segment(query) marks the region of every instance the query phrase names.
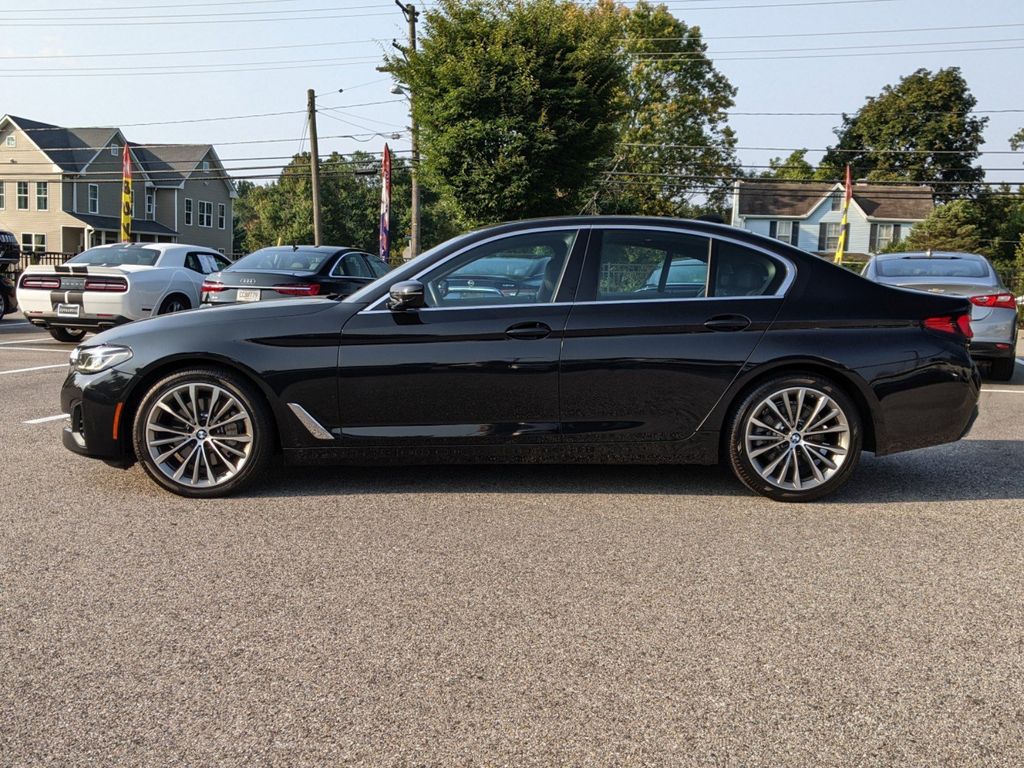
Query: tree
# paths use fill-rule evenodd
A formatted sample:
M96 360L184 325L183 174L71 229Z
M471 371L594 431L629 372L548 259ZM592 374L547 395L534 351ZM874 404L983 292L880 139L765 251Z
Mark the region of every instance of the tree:
M914 226L907 237L892 245L887 250L900 252L933 250L956 251L975 253L983 253L984 227L980 206L974 201L963 199L937 206L928 217Z
M607 162L592 208L596 211L654 215L690 215L706 210L723 208L738 168L734 134L727 124L727 110L733 106L736 91L725 76L713 67L699 27L689 26L673 16L664 5L653 6L646 0L641 0L631 9L621 7L616 10L622 41L621 55L628 70L616 150Z
M421 170L426 186L440 191L466 225L478 225L507 219L577 212L583 191L599 172L594 162L610 155L616 136L616 122L624 76L621 56L616 56L616 25L607 5L588 9L567 0L473 0L443 0L426 14L419 49L387 59L387 68L410 89L422 153Z
M1009 142L1010 148L1014 151L1019 150L1024 144L1024 128L1022 128L1010 138Z
M896 84L885 86L877 97L869 97L863 107L853 115L844 114L842 125L835 131L839 143L829 149L822 161L819 177L826 180L841 180L845 163L851 165L854 178L866 178L870 181L904 181L910 183L935 183L936 198L946 200L977 194L985 172L976 163L983 140L982 133L988 118L970 115L976 102L958 68L952 66L933 73L926 69L919 69Z
M769 160L769 169L760 174L760 178L767 179L799 181L809 181L814 179L815 173L813 166L806 159L807 149L794 150L787 158L776 157Z

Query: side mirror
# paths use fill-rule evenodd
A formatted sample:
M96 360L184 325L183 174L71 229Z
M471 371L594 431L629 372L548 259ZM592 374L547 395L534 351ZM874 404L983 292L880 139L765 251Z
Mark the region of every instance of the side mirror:
M396 283L390 287L390 300L387 307L393 311L400 311L425 307L425 291L424 286L420 281L410 280Z

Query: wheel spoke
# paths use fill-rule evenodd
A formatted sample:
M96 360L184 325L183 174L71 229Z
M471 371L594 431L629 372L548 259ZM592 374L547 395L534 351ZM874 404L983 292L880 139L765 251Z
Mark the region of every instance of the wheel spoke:
M248 415L246 413L242 412L217 423L209 425L208 429L215 429L244 419L248 419Z
M840 414L837 408L829 411L826 415L821 417L813 424L809 424L809 429L812 430L825 424L833 418Z
M197 443L192 450L175 471L172 476L172 479L179 481L183 475L189 462L198 450L199 446Z
M205 426L209 426L210 422L213 418L214 408L221 391L218 387L213 387L210 399L207 406L207 416Z
M768 476L772 474L774 469L789 455L789 450L787 449L772 461L768 466L764 467L762 473L764 476Z
M778 484L782 484L786 475L788 472L792 458L792 451L787 450L784 456L785 460L779 473L777 479Z
M794 428L799 428L800 421L800 417L804 407L804 403L806 392L807 390L801 388L797 394L797 398L796 413L794 421Z
M801 483L800 462L800 453L795 450L792 452L793 462L792 460L793 468L793 484L798 491L802 489Z
M190 427L193 426L192 423L180 415L162 401L159 401L156 405L170 415Z
M219 449L216 441L210 441L210 449L215 453L222 463L228 467L230 473L233 474L237 471L236 465L234 464L223 455Z
M191 417L190 409L182 399L179 392L175 391L173 395L175 401L180 408L182 413L184 413L186 417L190 418L185 422L194 427L199 425Z
M194 422L198 426L200 423L199 415L200 411L197 400L196 391L196 385L189 385L189 396Z
M154 460L157 464L161 464L171 456L178 452L191 441L191 438L182 441L177 445L156 457ZM155 444L150 443L151 446Z
M162 432L184 437L190 437L192 432L183 431L171 428L158 424L150 424L147 428L151 431L158 432Z
M221 438L211 438L211 440L217 447L225 450L243 459L246 455L243 451L237 449L229 445L222 443Z
M823 474L817 466L814 460L814 457L803 444L800 447L808 462L816 480L820 483L824 482L825 478Z
M809 449L813 449L817 451L825 450L838 455L846 455L847 450L841 446L833 446L813 443L805 441L804 443Z
M778 417L780 421L785 425L790 427L792 426L787 419L771 399L770 399L765 402L765 405L773 411Z
M830 434L846 432L846 427L842 426L836 426L834 427L826 428L810 431L803 432L804 437Z
M750 422L755 425L759 427L770 431L781 437L785 437L785 434L779 430L758 419L754 417L751 417Z
M760 447L752 451L748 451L748 457L752 459L774 449L776 449L781 445L788 442L782 439L778 439L769 445Z

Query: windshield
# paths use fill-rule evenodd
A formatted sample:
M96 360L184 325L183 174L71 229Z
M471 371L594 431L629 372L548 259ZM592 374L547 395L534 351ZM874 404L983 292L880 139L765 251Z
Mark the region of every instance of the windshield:
M876 268L880 277L951 277L984 278L989 276L987 264L977 258L965 257L936 257L914 256L879 260Z
M231 265L227 270L234 271L259 270L301 272L313 273L318 271L325 261L333 255L333 251L327 251L310 248L286 246L261 249L243 257Z
M115 267L129 265L154 266L160 255L160 251L150 248L126 246L119 246L115 247L100 247L87 250L70 259L65 263Z

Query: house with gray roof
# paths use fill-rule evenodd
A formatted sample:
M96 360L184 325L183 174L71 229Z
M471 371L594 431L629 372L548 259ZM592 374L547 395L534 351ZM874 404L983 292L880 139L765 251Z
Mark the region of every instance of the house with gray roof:
M132 236L138 242L182 242L214 248L229 254L232 246L233 201L238 195L213 146L206 144L141 144L129 141L118 127L67 128L5 114L0 120L0 229L14 232L25 251L75 253L91 246L120 241L122 150L127 142L132 161L133 201Z
M733 192L732 224L824 256L833 256L840 234L844 188L842 183L755 181L736 181ZM865 259L904 237L914 225L927 217L934 207L933 190L928 186L855 183L849 212L846 255L854 259Z

